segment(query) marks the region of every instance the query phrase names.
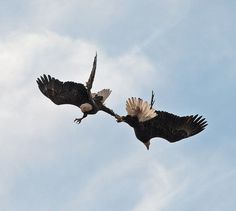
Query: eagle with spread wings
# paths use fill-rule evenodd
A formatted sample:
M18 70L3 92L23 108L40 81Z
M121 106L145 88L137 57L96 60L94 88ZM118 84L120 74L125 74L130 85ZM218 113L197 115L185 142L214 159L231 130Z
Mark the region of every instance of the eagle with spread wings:
M110 96L111 90L109 89L104 89L96 93L91 93L91 91L96 71L97 61L97 53L94 59L93 66L88 81L85 85L81 83L72 82L72 81L63 82L50 76L51 75L46 76L45 74L37 79L37 83L40 90L43 94L53 102L58 105L66 104L70 104L79 107L83 113L83 116L80 118L76 118L74 121L79 124L85 118L90 114L95 114L100 110L105 112L113 116L117 116L114 111L104 105L105 100Z
M152 91L152 96L150 104L142 99L133 97L129 98L126 102L126 110L128 114L125 116L117 116L117 122L124 122L131 126L134 130L136 136L146 147L149 151L150 141L152 138L159 137L164 139L171 143L173 143L197 134L204 130L207 125L207 121L199 115L179 116L163 111L158 111L152 108L154 103L154 94Z
M169 142L173 143L197 134L204 130L207 125L207 121L199 115L179 116L164 111L160 111L153 109L154 101L154 94L152 91L151 103L135 97L127 98L126 105L127 116L121 116L117 114L111 109L105 106L104 103L111 93L111 89L104 89L96 93L91 93L91 91L96 71L97 57L97 53L94 59L93 66L90 76L86 85L79 83L69 81L63 82L48 75L47 77L45 74L37 79L38 86L41 92L48 98L57 105L68 104L74 105L80 108L83 113L83 117L74 119L75 123L79 123L90 114L95 114L101 110L116 118L117 122L124 122L131 126L134 130L136 137L149 149L151 139L157 137L163 138Z

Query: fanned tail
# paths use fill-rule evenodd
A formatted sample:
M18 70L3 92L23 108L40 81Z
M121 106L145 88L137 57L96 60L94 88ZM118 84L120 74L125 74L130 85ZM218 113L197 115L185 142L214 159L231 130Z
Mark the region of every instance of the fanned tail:
M155 111L155 109L151 108L151 105L146 101L141 100L143 99L133 97L132 98L128 98L128 100L126 102L126 108L128 115L133 116L137 116L140 122L143 122L151 119L158 115L157 114Z

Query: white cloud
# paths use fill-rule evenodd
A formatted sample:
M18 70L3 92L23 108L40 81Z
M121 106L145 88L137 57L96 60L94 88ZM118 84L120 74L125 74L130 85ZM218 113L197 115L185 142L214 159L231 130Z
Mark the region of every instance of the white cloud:
M98 64L97 73L94 84L94 91L105 87L113 89L115 96L127 98L131 93L138 94L140 90L148 81L152 81L153 67L148 59L141 55L126 54L117 58L111 58L94 45L82 40L75 40L57 35L52 33L47 33L43 34L14 34L6 40L0 41L0 46L2 50L0 54L1 72L1 77L0 82L2 90L1 97L1 116L5 119L7 124L12 119L22 118L26 111L31 111L36 104L35 113L39 107L43 107L40 102L44 100L49 103L49 99L44 99L37 89L35 81L37 77L43 74L50 74L61 80L70 80L84 83L88 78L92 65L93 57L98 50ZM120 103L120 100L111 96L113 104ZM28 117L33 118L29 113Z
M215 86L209 87L209 81L205 74L192 68L191 78L183 73L182 68L187 64L176 66L183 56L194 66L199 62L195 55L195 48L189 45L194 42L194 47L201 43L198 39L200 35L209 33L208 26L212 24L215 28L211 33L219 32L218 21L213 20L207 23L209 13L204 4L194 10L195 16L186 16L192 8L192 1L188 0L149 1L146 8L142 3L132 1L128 2L101 0L91 3L87 1L63 0L55 1L38 0L34 1L24 1L20 18L14 13L1 20L1 28L11 29L15 32L4 31L5 37L0 37L0 62L1 66L0 91L0 189L1 201L0 206L3 211L9 209L8 203L20 210L17 203L12 202L12 198L19 200L25 184L19 185L22 175L28 174L29 168L35 175L39 168L59 166L66 175L68 169L64 157L67 149L69 154L78 154L70 170L82 165L81 175L88 177L81 189L69 191L69 197L57 202L58 206L77 210L77 205L86 207L87 203L92 201L91 206L106 207L97 198L104 200L113 199L113 192L135 211L144 210L182 210L190 204L217 207L219 199L227 199L233 205L235 192L232 188L229 195L225 187L230 187L235 176L235 171L230 170L229 159L232 163L232 156L227 158L229 147L218 152L216 157L222 154L221 159L208 162L208 156L214 151L213 144L208 141L199 150L205 149L208 155L201 162L195 158L202 156L194 151L176 160L174 155L181 151L165 152L168 156L161 154L151 154L154 150L147 155L141 143L137 143L143 150L139 153L132 148L119 156L112 156L112 161L108 158L105 163L96 164L103 159L97 159L98 154L91 150L91 140L94 135L89 128L92 124L97 135L99 121L87 121L80 125L80 129L74 129L73 118L80 114L76 108L56 106L39 92L35 80L41 74L48 73L62 80L69 80L85 82L91 69L94 53L98 51L98 66L94 86L94 91L107 87L113 90L111 97L107 100L107 105L122 113L125 111L125 99L131 96L150 97L151 89L162 86L168 86L168 96L171 100L170 104L175 108L180 100L177 88L186 82L198 81L192 91L199 85L198 79L194 78L194 71L205 78L206 84L201 81L201 86L209 96L213 96L209 89L217 90ZM203 58L202 63L208 71L209 67L205 61L223 61L229 64L232 70L229 75L235 76L232 60L232 51L223 51L212 58L205 52L197 53ZM226 27L221 27L221 32L214 36L212 47L224 40L231 46L230 39L225 34L234 35L233 31L225 31ZM113 45L116 50L121 43L123 54L113 57L103 47ZM47 210L56 199L55 191L48 194L50 203L41 204L42 210ZM54 31L72 36L74 30L86 35L88 39L74 38L60 35ZM155 70L151 60L142 52L147 46L157 64ZM209 109L208 117L212 116L210 134L214 132L214 114ZM92 174L85 168L93 162L98 166ZM113 138L115 142L127 136L121 129L119 134ZM169 82L175 75L179 76L178 87ZM70 138L76 142L80 138L76 147L67 148ZM213 104L208 99L204 99L204 111ZM93 40L104 40L102 46L88 40L93 34ZM200 25L198 20L201 10L205 12ZM221 25L233 19L231 15L224 20ZM87 155L90 161L76 159ZM70 187L79 186L75 178ZM69 178L67 174L61 181L66 183ZM216 74L215 85L222 74ZM209 195L214 196L212 200L204 201ZM47 176L41 180L55 181ZM179 93L183 95L187 91L186 87ZM233 137L229 129L226 137ZM216 109L222 105L215 101ZM118 153L116 147L110 151ZM28 207L32 208L32 203L27 202ZM215 14L221 14L221 7ZM134 195L129 194L130 189L134 191ZM136 140L132 130L132 140ZM47 170L43 169L43 173L47 175ZM212 134L211 139L218 139ZM229 169L222 168L228 164ZM218 193L218 187L223 193ZM37 192L33 197L38 198ZM186 56L193 54L193 58ZM212 79L212 72L208 73ZM221 136L226 135L224 130ZM166 97L162 90L162 96ZM223 103L227 104L227 98ZM216 122L221 122L219 118Z
M144 193L142 199L137 203L133 209L133 211L149 210L152 211L165 209L168 205L173 199L185 186L186 181L182 181L180 186L178 181L182 175L180 174L183 169L185 164L182 157L178 157L177 162L182 162L181 167L172 168L174 167L169 168L163 163L163 159L160 159L152 157L152 159L149 159L148 166L148 176L147 174L148 181L145 182L143 193Z
M95 175L91 175L91 179L88 180L83 189L78 189L78 194L74 194L73 200L69 201L67 205L62 210L77 210L78 208L82 210L91 210L95 208L93 202L99 199L103 199L104 195L100 194L109 190L111 186L113 186L117 182L122 183L121 181L125 182L126 178L131 176L132 177L137 170L141 170L144 160L136 158L133 153L132 153L119 160L112 160L105 165L101 170L97 171ZM109 196L112 198L113 200L113 196Z
M178 170L173 171L169 170L154 157L157 155L148 154L144 155L142 150L140 151L134 151L119 159L108 161L101 170L98 170L95 175L91 175L87 182L82 189L78 189L77 194L75 193L73 199L69 201L67 205L61 210L77 210L78 208L84 210L94 210L96 205L93 203L98 200L98 204L107 203L106 209L109 209L108 201L116 201L120 203L115 207L113 207L113 210L120 210L119 207L122 207L122 203L126 203L134 197L135 199L135 203L131 205L129 210L139 211L140 210L156 210L165 206L169 202L170 195L174 195L172 189L172 188L176 186L176 181L175 177ZM118 188L115 191L114 187ZM132 207L136 204L134 208Z
M1 194L9 192L14 185L14 181L16 178L27 165L31 165L35 162L43 163L48 165L52 162L57 162L56 160L60 154L60 150L57 146L55 135L60 128L67 115L73 116L76 109L68 107L58 107L42 95L38 89L35 81L37 77L43 74L50 74L62 80L70 80L82 82L86 81L92 67L93 57L98 50L98 67L94 85L97 89L105 87L112 88L115 96L111 95L108 105L120 103L119 97L127 98L131 93L137 94L141 86L146 82L151 80L153 68L149 60L141 55L131 55L127 54L116 58L111 58L107 55L98 47L84 40L76 40L49 32L41 34L31 33L30 34L14 33L6 39L0 40L1 53L0 51L1 75L0 83L1 89L0 101L1 99L0 112L1 123L0 132L1 136L0 145L0 161L1 169L7 169L7 174L2 173L0 176L0 184L3 188ZM86 143L81 143L81 150L87 148ZM71 125L73 125L73 119L71 119ZM122 102L122 109L125 102Z

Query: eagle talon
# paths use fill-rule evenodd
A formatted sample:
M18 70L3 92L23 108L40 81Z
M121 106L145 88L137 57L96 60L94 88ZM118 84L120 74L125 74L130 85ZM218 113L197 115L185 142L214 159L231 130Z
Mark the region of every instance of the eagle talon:
M117 122L119 123L124 121L123 117L116 115L118 116L115 116Z
M82 118L76 118L74 121L75 123L80 124L82 120Z

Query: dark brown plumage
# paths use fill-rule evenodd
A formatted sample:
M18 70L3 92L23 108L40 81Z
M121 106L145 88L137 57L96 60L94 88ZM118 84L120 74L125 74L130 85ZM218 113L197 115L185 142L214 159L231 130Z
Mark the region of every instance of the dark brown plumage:
M75 106L79 107L83 104L89 102L89 96L86 88L83 84L79 83L71 82L63 82L50 76L50 75L46 76L44 73L44 75L37 79L38 86L41 92L53 102L58 105L67 104L75 105Z
M101 110L113 116L117 115L110 109L103 104L112 91L108 89L104 89L97 93L91 93L91 90L95 76L97 59L97 54L94 59L93 66L88 82L87 81L86 86L80 83L71 82L71 81L67 82L63 82L53 77L44 75L37 79L37 83L39 88L41 92L53 102L58 105L67 104L75 105L80 108L83 113L83 117L75 119L75 122L79 123L89 114L96 114L100 110Z
M189 137L195 135L204 130L207 125L207 121L201 116L195 115L185 116L181 117L167 112L161 111L157 111L152 108L153 102L153 95L151 105L139 98L129 98L126 103L126 109L128 113L128 116L117 117L117 122L125 122L134 128L135 134L138 139L145 144L148 150L149 148L151 138L159 137L164 139L172 143L176 142Z

